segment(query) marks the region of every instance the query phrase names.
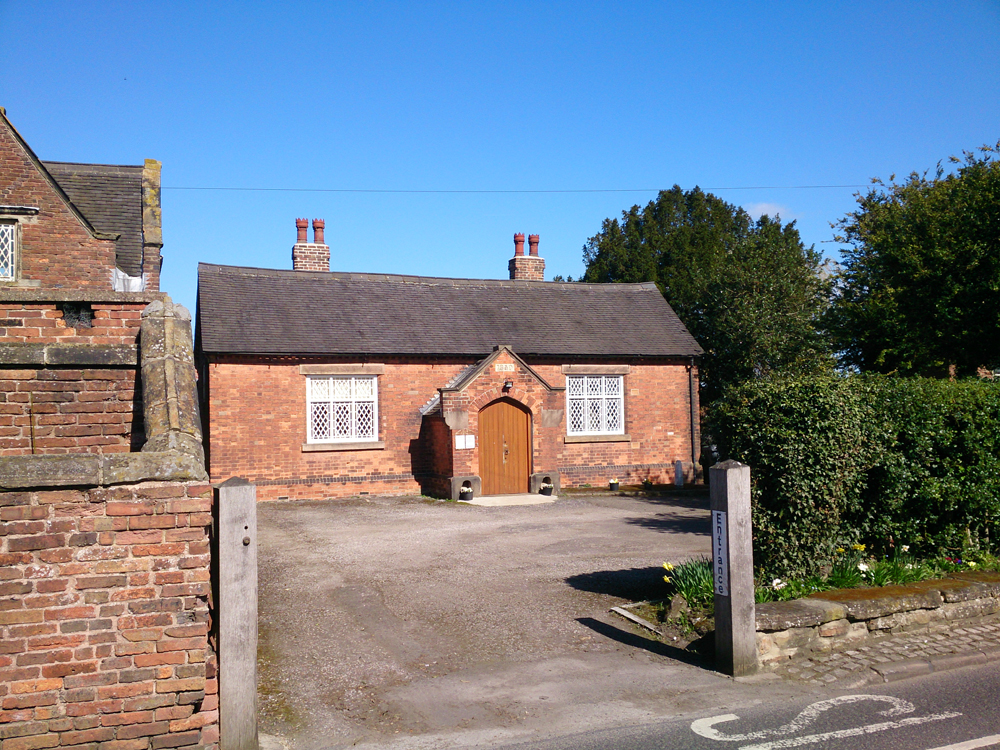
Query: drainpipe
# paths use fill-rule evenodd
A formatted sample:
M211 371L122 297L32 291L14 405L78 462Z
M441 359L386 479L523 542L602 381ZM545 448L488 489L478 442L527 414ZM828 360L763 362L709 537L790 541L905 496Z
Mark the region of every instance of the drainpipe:
M695 381L694 371L695 367L695 358L691 356L688 367L689 377L690 428L691 444L692 469L695 477L697 476L698 457L699 447L696 441L697 430L698 410L696 404L697 385Z

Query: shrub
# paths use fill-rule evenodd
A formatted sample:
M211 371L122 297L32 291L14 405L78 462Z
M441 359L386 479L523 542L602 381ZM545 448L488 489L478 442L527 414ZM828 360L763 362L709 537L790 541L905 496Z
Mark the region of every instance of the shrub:
M751 382L730 390L710 408L707 425L721 456L751 465L755 565L758 580L807 576L836 567L837 545L865 543L876 553L890 553L897 544L909 544L923 555L993 549L1000 510L1000 384L982 381L955 381L863 376L828 376ZM838 575L853 576L844 565Z

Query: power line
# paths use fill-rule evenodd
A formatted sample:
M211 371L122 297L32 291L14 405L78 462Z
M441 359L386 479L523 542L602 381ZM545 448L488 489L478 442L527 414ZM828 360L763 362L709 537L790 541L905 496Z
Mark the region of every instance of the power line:
M566 194L659 192L660 188L628 189L573 189L551 190L416 190L392 189L282 188L227 187L173 186L161 186L162 190L255 192L337 193L374 194ZM851 184L847 185L810 185L776 186L707 187L702 190L709 191L740 190L787 190L810 189L842 189L867 187L867 184Z

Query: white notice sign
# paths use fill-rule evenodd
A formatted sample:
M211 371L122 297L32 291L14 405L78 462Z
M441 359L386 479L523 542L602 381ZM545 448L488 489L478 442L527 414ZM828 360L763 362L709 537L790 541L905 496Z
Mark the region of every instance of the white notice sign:
M723 596L729 596L729 582L727 524L726 511L712 511L712 551L713 573L713 586L715 594Z

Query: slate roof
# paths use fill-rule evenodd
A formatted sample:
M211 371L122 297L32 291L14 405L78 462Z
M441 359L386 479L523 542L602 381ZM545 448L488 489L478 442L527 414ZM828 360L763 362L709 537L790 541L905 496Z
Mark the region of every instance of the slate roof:
M454 279L393 275L291 271L199 264L198 323L201 351L212 353L291 355L431 355L485 356L497 345L507 345L520 355L604 358L658 357L662 358L700 356L701 350L654 284L593 284L528 281Z
M140 276L142 272L143 240L142 213L142 166L83 164L45 161L41 162L77 208L98 232L121 235L116 243L116 266L131 276Z

